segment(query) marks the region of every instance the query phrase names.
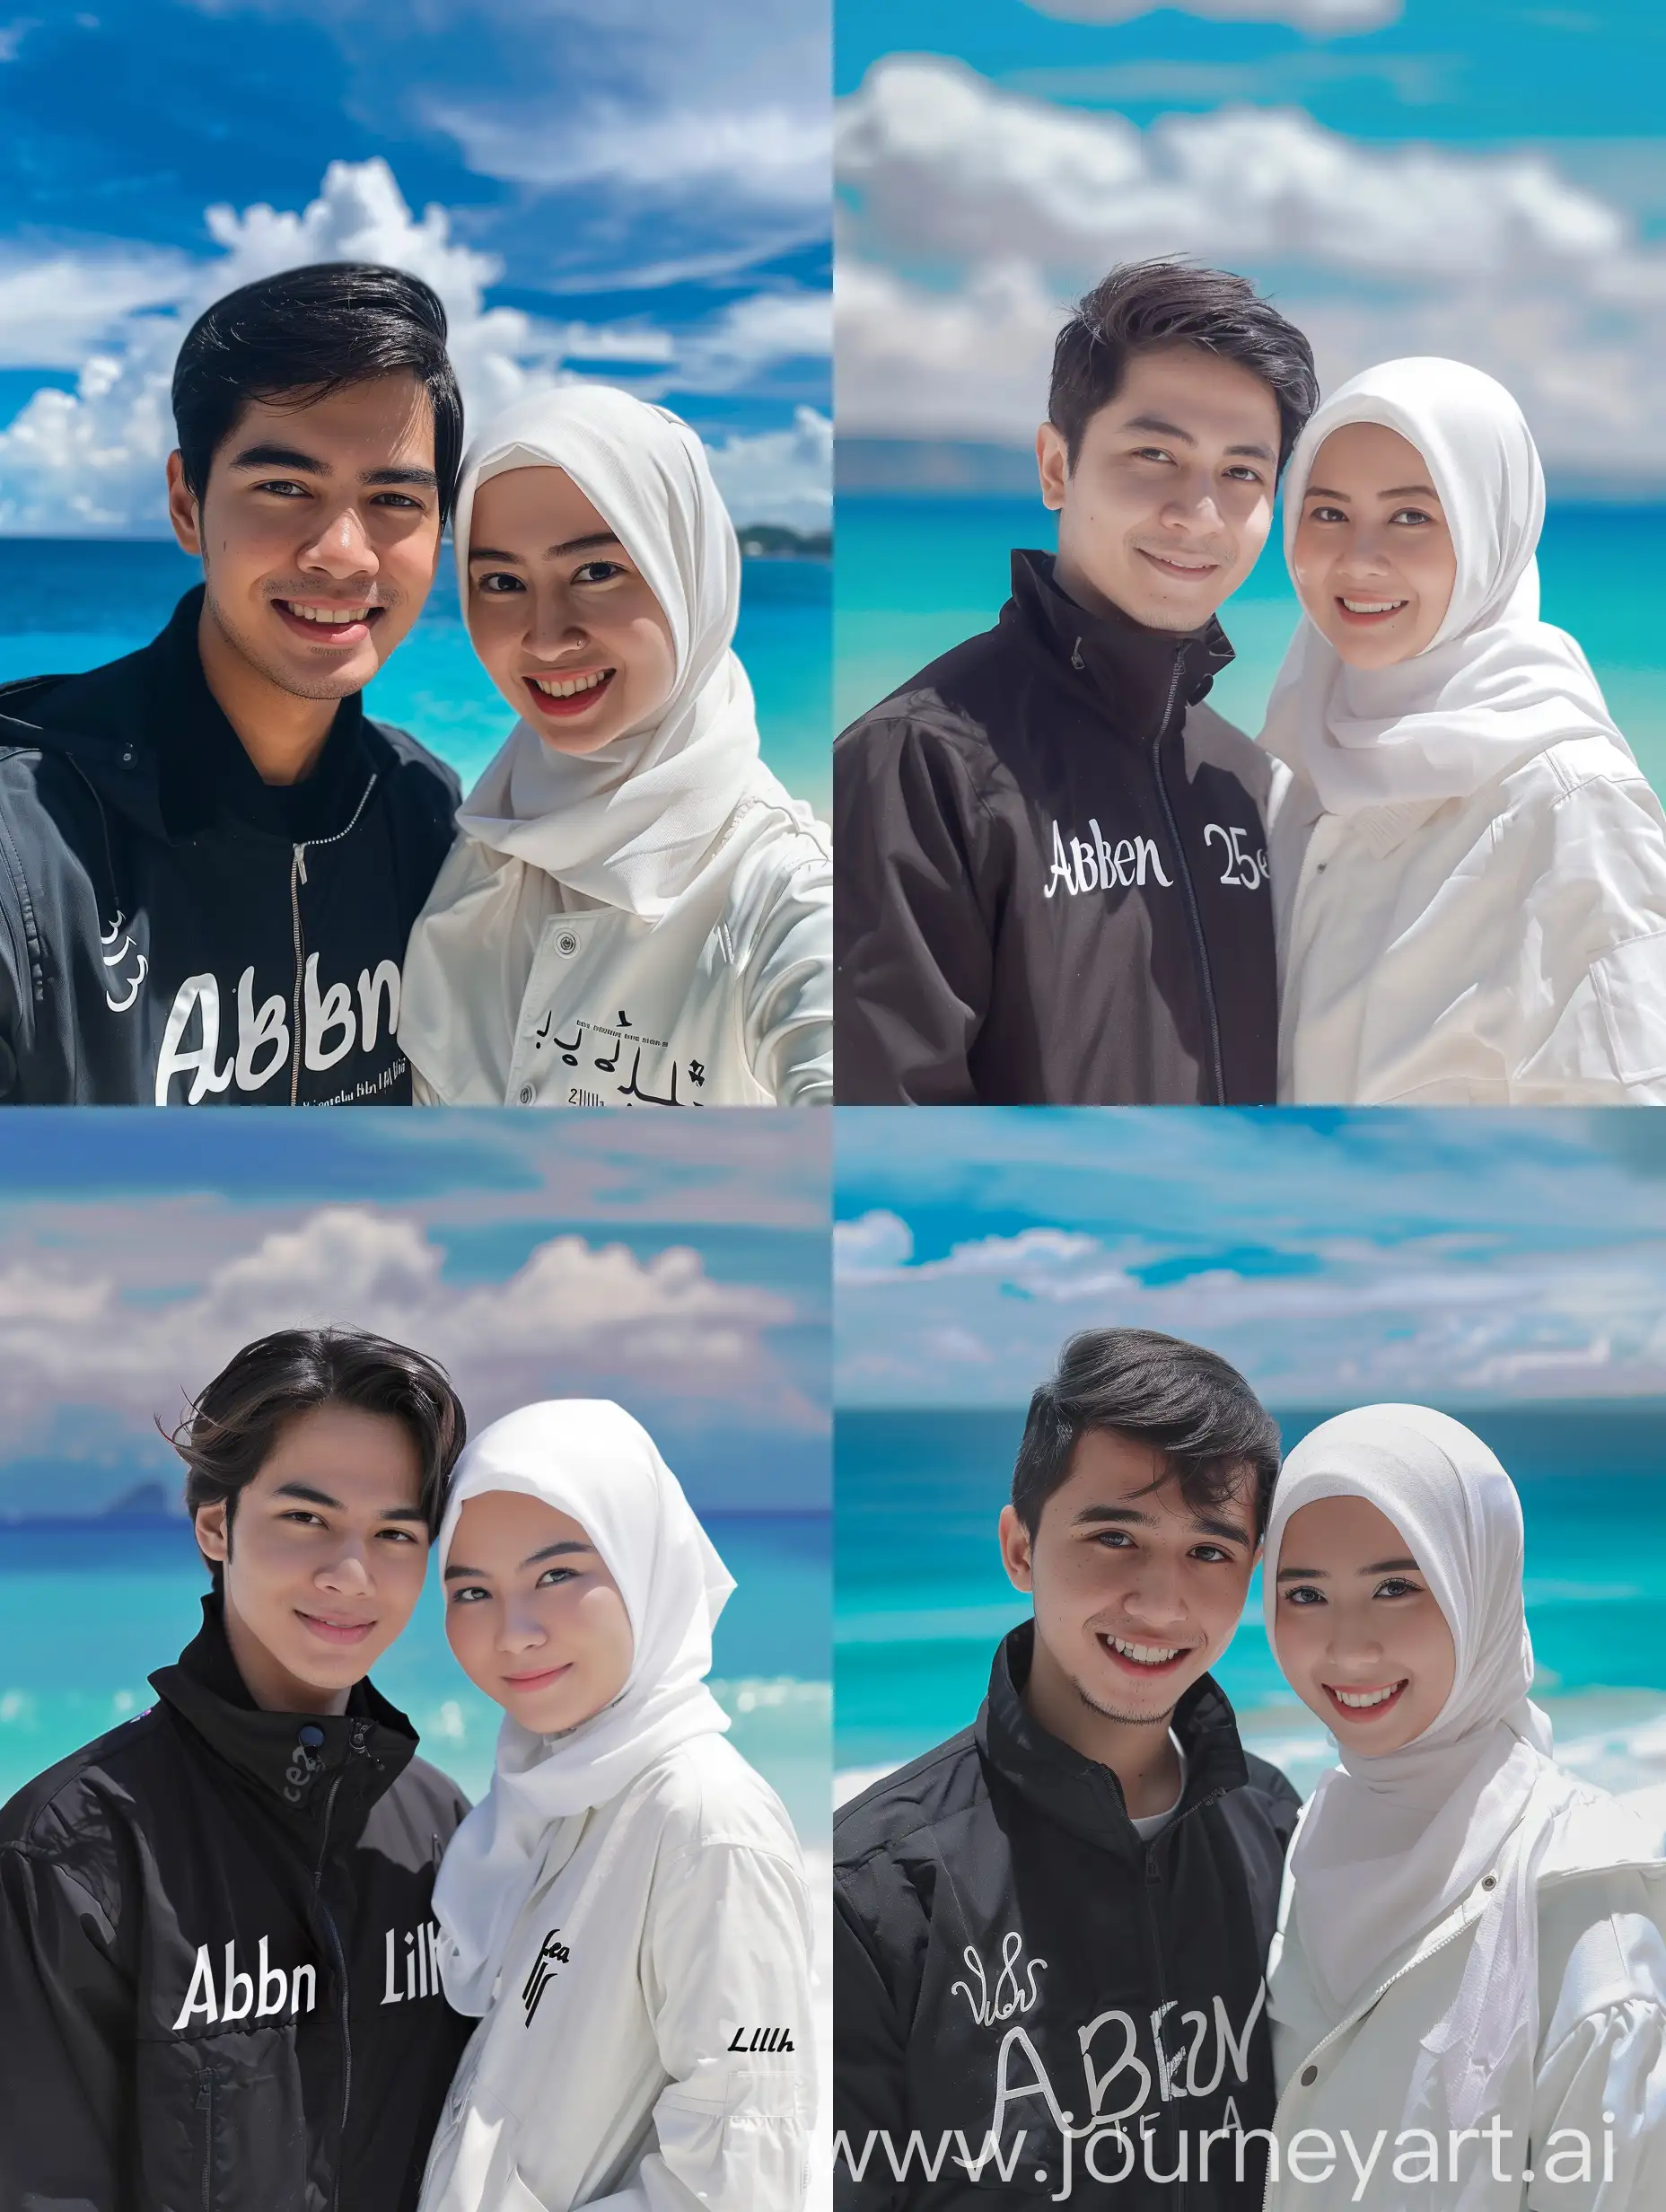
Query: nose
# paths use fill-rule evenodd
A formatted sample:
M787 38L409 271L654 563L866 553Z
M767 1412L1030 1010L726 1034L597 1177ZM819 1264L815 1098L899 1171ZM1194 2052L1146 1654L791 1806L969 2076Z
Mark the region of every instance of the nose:
M315 1579L320 1587L342 1595L357 1596L370 1593L374 1586L368 1559L362 1543L355 1540L347 1542L331 1561L319 1569Z
M1155 1631L1176 1631L1186 1626L1188 1611L1178 1576L1166 1564L1149 1558L1144 1562L1136 1579L1124 1593L1123 1611L1130 1623Z
M526 650L548 660L584 643L586 634L583 627L559 595L540 592L533 593L525 637Z
M375 575L379 565L357 505L349 505L337 511L307 546L301 549L301 564L343 582Z
M1162 510L1162 520L1165 527L1183 533L1205 533L1220 531L1225 526L1213 479L1207 471L1179 471Z
M513 1655L537 1648L548 1640L547 1632L534 1607L523 1605L513 1595L504 1603L496 1640L498 1648L505 1654Z

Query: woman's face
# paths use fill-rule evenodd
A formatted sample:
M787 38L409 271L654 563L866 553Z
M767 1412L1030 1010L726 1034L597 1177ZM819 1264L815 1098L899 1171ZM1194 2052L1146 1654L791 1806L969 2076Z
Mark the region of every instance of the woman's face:
M1315 1500L1292 1514L1284 1534L1270 1624L1276 1658L1288 1682L1347 1751L1381 1755L1404 1748L1434 1722L1449 1697L1455 1675L1455 1648L1450 1628L1402 1535L1379 1508L1356 1495Z
M502 695L553 750L583 756L651 717L671 695L676 674L674 641L665 613L609 524L564 470L537 465L506 471L480 486L473 505L469 556L469 627L475 649Z
M1363 670L1387 667L1408 659L1431 644L1447 612L1455 579L1456 557L1451 533L1423 455L1399 434L1379 424L1359 423L1340 427L1324 440L1315 459L1294 537L1293 565L1298 594L1311 619L1347 664Z
M617 1584L579 1523L540 1499L514 1492L487 1492L468 1499L460 1512L444 1568L447 1633L453 1655L475 1685L535 1734L554 1735L575 1727L610 1704L626 1685L635 1648L630 1621Z

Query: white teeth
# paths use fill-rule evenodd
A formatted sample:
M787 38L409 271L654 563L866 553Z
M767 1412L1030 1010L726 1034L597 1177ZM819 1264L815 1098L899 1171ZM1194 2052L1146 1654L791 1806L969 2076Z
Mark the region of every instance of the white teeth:
M368 604L353 610L311 607L293 601L286 601L289 611L303 619L329 626L338 626L364 619L373 610Z
M1385 613L1397 610L1407 602L1402 601L1371 602L1350 600L1344 597L1341 602L1348 611L1362 614Z
M1332 1693L1340 1704L1350 1708L1362 1709L1372 1707L1385 1702L1396 1694L1402 1684L1394 1684L1385 1689L1362 1693L1350 1693L1337 1688Z
M1111 1636L1107 1639L1118 1653L1143 1664L1166 1663L1178 1655L1182 1647L1160 1647L1134 1643Z
M609 670L601 670L570 680L558 680L533 678L530 680L537 689L553 698L566 698L597 687L614 672Z

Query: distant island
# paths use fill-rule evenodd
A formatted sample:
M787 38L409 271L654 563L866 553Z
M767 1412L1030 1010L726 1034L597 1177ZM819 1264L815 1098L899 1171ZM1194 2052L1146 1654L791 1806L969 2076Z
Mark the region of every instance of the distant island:
M826 559L831 557L831 535L830 531L803 532L783 525L758 524L739 527L738 532L742 556L750 558L787 558Z

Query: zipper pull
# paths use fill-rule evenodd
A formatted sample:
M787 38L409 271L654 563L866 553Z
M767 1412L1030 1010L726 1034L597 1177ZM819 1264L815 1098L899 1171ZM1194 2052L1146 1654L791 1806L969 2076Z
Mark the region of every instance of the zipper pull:
M294 863L300 883L304 886L309 882L305 860L305 844L298 843L293 847Z
M1081 640L1079 636L1074 641L1071 657L1071 663L1078 672L1085 670L1085 663L1081 651Z
M206 2111L212 2104L214 2079L212 2071L205 2070L199 2076L197 2092L195 2102L197 2111Z
M350 1734L350 1751L355 1754L362 1754L365 1750L370 1723L360 1719L353 1724Z

